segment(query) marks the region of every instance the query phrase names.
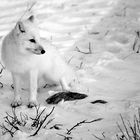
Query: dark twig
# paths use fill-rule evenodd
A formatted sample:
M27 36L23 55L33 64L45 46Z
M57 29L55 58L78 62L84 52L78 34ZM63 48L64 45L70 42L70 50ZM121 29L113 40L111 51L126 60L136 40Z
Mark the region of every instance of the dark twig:
M24 115L21 111L20 116L23 127L24 126L27 124L28 117L25 113Z
M3 84L4 83L0 82L0 88L3 88Z
M6 111L7 116L14 120L14 117L12 116L7 112Z
M14 122L18 124L18 125L22 125L21 121L19 120L16 114L16 108L12 108L13 118L14 118L13 121Z
M0 125L0 126L4 131L4 133L8 133L6 132L10 133L11 137L13 137L15 132L12 132L12 129L10 130L7 128L6 127L4 124L2 125Z
M105 139L105 134L104 136L105 132L103 132L102 135Z
M15 124L9 120L8 116L6 116L5 119L6 119L5 122L10 125L14 128L16 129L14 130L21 130L16 126L16 122Z
M92 54L91 43L90 41L89 44L89 53Z
M81 69L83 65L83 61L81 61L79 68L80 69Z
M138 120L140 123L140 108L138 108Z
M62 129L59 127L64 125L61 124L56 124L51 127L50 128L50 129L54 129L58 130Z
M140 128L139 123L140 123L137 117L135 116L136 123L138 131L139 135L140 133Z
M85 54L92 54L91 43L89 41L89 48L88 46L89 51L88 52L84 52L80 50L76 45L76 48L77 52L79 52Z
M2 67L0 71L0 74L2 74L2 73L4 69L4 67L1 63ZM3 84L4 83L0 82L0 88L3 88ZM2 75L0 75L1 78Z
M140 44L137 43L140 43L140 35L139 31L135 31L136 35L132 48L133 51L135 51L131 53L124 57L123 60L136 53L139 53L140 48ZM137 51L136 48L137 44L138 46Z
M11 88L14 89L14 85L12 83Z
M125 137L126 140L128 140L128 139L122 129L118 123L117 122L117 126L122 134L122 137Z
M43 128L46 128L48 124L49 125L55 118L53 118L49 120Z
M130 56L136 53L134 52L133 52L129 54L123 58L122 59L124 60Z
M135 51L135 47L137 43L137 37L136 35L134 42L133 47L132 45L132 50Z
M27 115L20 114L20 116L19 118L16 114L16 109L14 108L12 108L12 115L10 115L7 111L6 113L6 117L5 115L4 120L5 124L1 125L1 127L4 131L3 134L10 133L11 136L13 137L16 131L21 131L20 128L20 126L25 126L27 122Z
M0 63L2 67L2 69L5 69L4 65L0 62Z
M70 135L72 130L74 130L74 129L82 124L91 123L98 121L100 121L104 118L98 118L100 119L91 120L93 121L88 121L84 120L78 123L71 128L69 129L67 129L67 133L66 134Z
M120 115L121 119L124 127L129 139L132 137L130 136L128 130L126 126L123 118L121 114Z
M104 35L105 36L107 36L110 31L108 30L107 30Z
M72 137L63 135L61 134L56 134L65 138L64 139L64 140L68 140L72 139Z
M101 33L97 31L92 31L94 32L88 32L88 34L90 34L93 35L91 34L97 35Z
M120 115L121 119L124 129L125 130L122 129L118 123L117 124L118 127L121 133L121 136L117 135L116 136L118 140L140 140L140 125L139 127L140 123L139 119L140 115L139 117L140 113L138 108L138 119L136 115L134 115L133 125L132 123L131 125L131 123L128 119L127 123L128 122L126 126L126 124L122 116L123 115Z
M42 115L44 112L46 108L41 111L40 110L39 111L40 107L37 107L36 110L36 115L35 119L27 116L25 113L24 115L21 111L19 115L16 114L16 109L14 108L12 108L12 114L10 114L6 112L7 115L4 118L4 120L5 124L0 125L0 126L3 130L3 134L10 133L11 136L13 137L16 131L21 131L20 126L25 127L28 122L29 118L33 121L32 125L30 125L32 129L32 127L35 127L36 128L34 134L29 136L33 136L37 135L41 128L45 128L46 127L42 127L47 118L51 115L54 110L54 106L52 109L49 114L43 115ZM53 126L52 129L54 128L56 129L60 129L59 126L61 125L57 124ZM54 119L49 120L47 124L46 125L50 123L55 119L53 118Z
M45 118L41 121L40 122L40 123L37 130L36 130L34 134L33 134L29 136L33 136L37 135L42 126L46 120L53 112L55 107L53 107L50 113L45 116Z
M70 63L74 56L72 56L68 61L67 63L70 64Z
M133 51L135 51L137 53L139 53L140 47L140 31L135 31L136 35L133 46L132 47ZM138 46L137 50L136 50L136 46Z
M1 75L4 69L2 68L1 68L0 73Z
M36 127L37 128L40 123L40 118L43 113L46 109L47 108L44 109L39 113L40 106L36 107L36 117L34 118L29 117L33 120L32 126L31 124L32 127Z
M131 121L128 121L129 125L129 127L133 135L134 140L139 140L140 138L140 137L137 132L137 127L135 118L134 117L134 122L133 127L130 122ZM132 140L132 137L131 138Z
M15 109L12 109L13 116L9 114L6 112L7 116L3 118L6 120L5 121L8 125L6 126L10 127L10 129L5 126L4 124L2 125L0 125L0 126L4 131L4 133L10 133L11 136L14 137L12 136L16 133L15 132L20 130L21 131L18 126L19 125L21 125L20 121L18 119L15 112Z

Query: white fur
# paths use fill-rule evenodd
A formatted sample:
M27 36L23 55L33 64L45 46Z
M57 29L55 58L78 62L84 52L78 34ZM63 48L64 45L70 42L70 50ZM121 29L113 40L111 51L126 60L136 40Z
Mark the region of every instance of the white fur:
M45 41L40 39L39 32L39 31L36 25L33 20L34 19L29 18L29 19L23 21L17 22L17 23L13 30L4 38L2 46L2 59L7 69L12 73L13 81L15 89L14 91L15 95L15 98L12 104L13 106L17 106L21 104L21 99L19 95L19 94L21 87L20 82L21 84L22 78L25 74L28 75L29 79L30 95L29 103L35 105L37 104L37 98L36 100L37 92L37 84L40 77L43 77L46 81L47 83L52 84L56 84L61 85L63 90L68 90L70 89L69 85L71 82L75 77L73 70L71 69L61 57L57 51L52 45ZM41 45L41 49L45 49L45 54L35 54L37 49L40 51L39 48ZM37 43L32 43L28 40L33 38L35 38L36 42ZM24 33L20 32L23 31Z

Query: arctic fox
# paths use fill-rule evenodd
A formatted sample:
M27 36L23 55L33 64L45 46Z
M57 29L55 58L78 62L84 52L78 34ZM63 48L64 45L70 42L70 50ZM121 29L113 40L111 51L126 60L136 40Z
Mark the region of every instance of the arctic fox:
M28 75L29 85L29 90L30 94L29 103L28 107L33 107L37 105L38 104L37 99L37 93L38 81L40 77L43 77L46 81L47 83L61 85L63 91L64 90L70 90L70 84L72 80L74 80L75 75L72 69L68 65L60 56L56 49L50 44L40 39L39 30L36 24L34 17L34 15L32 15L26 19L18 21L15 26L11 31L4 39L2 45L2 59L7 69L11 72L13 80L14 88L14 99L12 103L11 104L12 107L16 107L22 105L22 101L19 93L21 92L21 84L22 78L24 75Z

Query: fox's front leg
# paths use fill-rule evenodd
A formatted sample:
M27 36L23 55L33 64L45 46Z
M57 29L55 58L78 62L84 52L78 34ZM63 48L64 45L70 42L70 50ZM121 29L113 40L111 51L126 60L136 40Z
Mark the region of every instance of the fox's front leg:
M29 83L30 81L29 85L30 83L29 88L30 95L28 107L30 108L34 107L38 105L37 98L37 85L38 81L37 83L38 79L38 71L36 70L31 70L29 73Z
M21 78L18 74L12 73L13 82L14 86L14 99L12 103L11 102L11 106L15 108L16 107L20 106L22 103L22 101L20 96L21 88L21 84L20 86L21 82Z

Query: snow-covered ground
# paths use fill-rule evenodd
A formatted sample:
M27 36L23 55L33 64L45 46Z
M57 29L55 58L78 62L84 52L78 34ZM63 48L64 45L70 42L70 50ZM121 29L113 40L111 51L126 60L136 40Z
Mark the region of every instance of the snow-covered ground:
M61 103L55 106L55 110L50 117L55 119L48 125L52 126L55 124L61 124L60 130L52 129L48 126L46 129L42 129L36 137L28 137L31 135L32 131L25 132L23 128L21 133L19 130L12 139L10 135L0 135L0 140L30 140L34 139L39 140L62 140L65 138L59 135L66 135L68 129L69 129L79 122L85 120L89 121L100 118L103 118L103 120L91 123L83 124L72 131L70 136L74 140L96 140L95 135L103 139L103 134L106 140L116 139L115 136L119 131L116 122L120 122L120 114L122 114L124 118L131 119L133 115L137 110L140 104L140 73L140 54L133 50L133 46L136 38L136 31L139 31L140 27L140 14L139 9L140 5L140 1L136 0L58 0L38 0L38 1L34 8L39 24L41 36L49 40L58 48L60 52L67 60L72 60L68 63L77 70L80 82L84 86L77 86L77 90L88 95L86 99L78 101L68 102ZM0 36L3 37L11 30L16 22L28 7L30 1L26 0L0 0ZM6 116L6 112L11 113L11 109L10 104L13 98L13 90L11 87L12 82L9 73L5 70L1 73L0 82L4 84L0 91L0 119L1 125L4 121L3 117ZM39 91L38 99L42 110L45 106L48 113L52 109L53 105L47 105L45 101L49 96L48 92L53 89L46 88ZM28 109L26 106L28 93L24 90L23 95L25 104L22 106L16 109L18 115L20 112L25 113L29 116L35 115L35 109ZM98 99L107 101L107 104L92 104L89 103ZM90 47L90 53L85 54L88 52Z

